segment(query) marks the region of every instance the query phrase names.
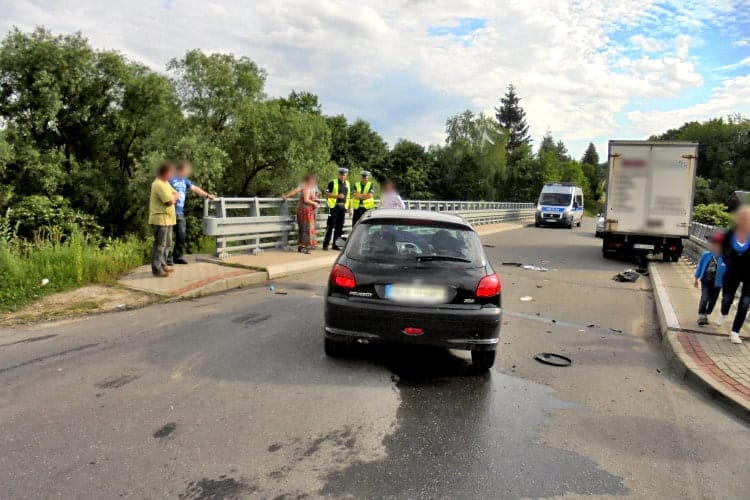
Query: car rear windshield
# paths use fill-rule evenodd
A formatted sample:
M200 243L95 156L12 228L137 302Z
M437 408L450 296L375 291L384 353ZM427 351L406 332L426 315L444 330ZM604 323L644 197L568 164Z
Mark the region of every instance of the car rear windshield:
M543 205L556 206L569 206L571 199L571 194L565 193L542 193L539 200L539 204Z
M436 223L429 221L401 220L386 221L365 221L356 227L347 246L347 257L354 260L387 263L411 263L422 266L484 267L484 253L478 236L473 230L459 226Z

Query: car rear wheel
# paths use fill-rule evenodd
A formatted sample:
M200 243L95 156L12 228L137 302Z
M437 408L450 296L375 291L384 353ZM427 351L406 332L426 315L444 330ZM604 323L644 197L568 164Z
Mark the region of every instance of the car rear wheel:
M481 351L477 350L471 352L473 366L476 370L481 371L485 371L489 369L493 366L495 360L496 350L485 350Z
M340 358L346 356L347 352L348 345L344 342L335 340L329 338L325 338L324 345L325 352L327 356L335 358Z

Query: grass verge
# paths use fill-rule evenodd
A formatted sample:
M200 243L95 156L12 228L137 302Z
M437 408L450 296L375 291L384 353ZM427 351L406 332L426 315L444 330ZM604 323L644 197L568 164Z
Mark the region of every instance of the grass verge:
M91 242L83 234L74 234L64 240L54 240L50 238L40 238L32 242L20 240L0 241L0 312L11 312L46 295L91 283L111 283L122 273L146 262L148 247L144 242L135 238L108 240L101 244Z

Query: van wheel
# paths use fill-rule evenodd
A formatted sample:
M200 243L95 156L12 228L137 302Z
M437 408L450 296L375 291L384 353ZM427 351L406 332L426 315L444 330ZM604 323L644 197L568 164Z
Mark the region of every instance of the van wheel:
M537 222L534 223L535 227L537 227L537 228L541 226L541 223Z
M582 221L580 219L577 224L577 227L581 227L581 225Z
M489 369L493 366L495 360L496 350L475 350L471 351L472 363L475 370L480 371L485 371Z
M672 260L672 255L668 253L664 252L662 255L662 261L665 262L671 262Z

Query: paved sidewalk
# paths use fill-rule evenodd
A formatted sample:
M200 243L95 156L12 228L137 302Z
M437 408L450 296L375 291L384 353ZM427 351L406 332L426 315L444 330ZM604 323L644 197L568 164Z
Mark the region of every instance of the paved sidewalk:
M166 297L196 297L262 282L267 279L267 273L249 269L240 269L208 262L202 262L198 259L205 256L188 256L189 265L176 265L173 273L168 278L156 278L152 274L150 265L141 266L124 275L118 280L118 284L124 287Z
M743 332L744 345L731 344L728 337L730 324L735 312L734 306L725 325L719 328L713 324L703 327L697 325L697 306L701 292L693 287L694 266L682 261L674 264L651 263L649 267L663 336L663 348L669 360L681 376L692 379L715 395L721 395L723 399L745 416L750 418L750 339L747 335L748 325ZM711 320L719 314L718 303Z

